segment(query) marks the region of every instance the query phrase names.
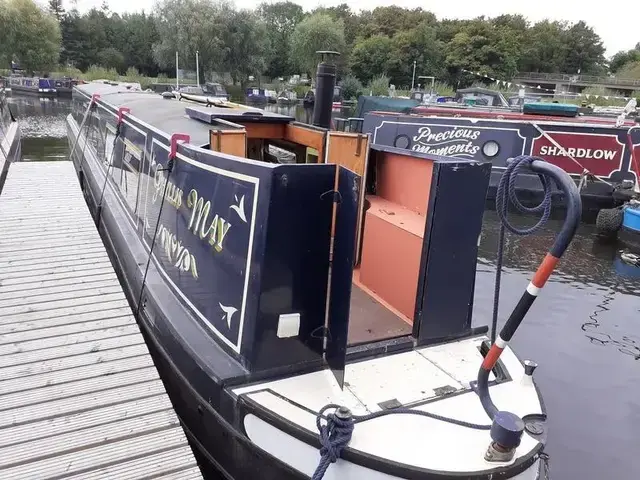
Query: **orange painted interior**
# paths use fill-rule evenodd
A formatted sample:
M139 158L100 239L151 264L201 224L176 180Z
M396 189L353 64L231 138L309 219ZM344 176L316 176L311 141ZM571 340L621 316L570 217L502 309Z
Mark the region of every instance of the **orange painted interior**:
M340 165L352 171L361 176L363 176L365 172L368 147L368 138L366 135L336 132L330 132L328 151L326 159L326 163L332 163Z
M210 130L210 149L212 150L245 158L247 154L246 135L246 130Z
M357 284L403 320L413 323L428 204L431 192L430 188L433 174L433 162L425 159L414 158L409 155L376 152L375 160L376 176L376 195L367 195L366 199L370 205L365 214L360 267Z
M360 271L360 279L361 283L408 319L413 319L414 314L425 223L425 217L377 196L367 196L370 206L365 215L365 224Z
M426 214L433 171L433 162L425 159L411 157L410 154L405 155L399 154L384 153L383 155L379 154L376 163L376 191L379 196L389 201L403 206L421 215Z

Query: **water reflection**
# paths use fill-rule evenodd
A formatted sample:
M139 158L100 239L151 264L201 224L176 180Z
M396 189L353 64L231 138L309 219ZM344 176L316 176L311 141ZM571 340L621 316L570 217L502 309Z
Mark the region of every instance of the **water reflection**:
M637 444L640 425L640 327L640 268L624 264L620 259L620 244L595 241L594 226L581 225L575 239L512 341L521 358L533 359L541 365L535 376L544 396L552 432L548 448L552 461L553 478L596 480L604 478L639 478L633 451L622 446ZM509 236L506 241L499 321L500 327L509 315L546 252L560 226L560 221L551 220L539 234L528 237ZM490 324L493 301L493 287L499 223L495 212L487 211L480 246L474 312L474 324ZM514 223L531 223L529 219L518 218Z
M19 122L22 138L22 144L23 160L29 161L40 160L62 160L67 158L68 154L65 119L70 110L70 99L61 98L39 98L35 96L18 96L14 95L8 98L11 108Z

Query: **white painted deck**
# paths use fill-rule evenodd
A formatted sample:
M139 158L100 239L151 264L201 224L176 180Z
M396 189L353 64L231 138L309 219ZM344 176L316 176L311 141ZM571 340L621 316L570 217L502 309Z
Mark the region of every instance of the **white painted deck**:
M84 200L71 162L26 162L11 164L0 200L0 480L84 479L202 479L200 471L125 297Z

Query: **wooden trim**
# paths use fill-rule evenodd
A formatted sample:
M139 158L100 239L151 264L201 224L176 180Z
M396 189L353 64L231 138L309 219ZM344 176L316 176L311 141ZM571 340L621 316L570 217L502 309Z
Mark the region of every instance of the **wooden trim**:
M297 125L287 124L284 131L284 139L291 142L313 148L320 153L323 149L325 131L314 130Z
M248 139L256 138L261 139L284 139L286 124L255 123L246 123L244 126Z
M210 129L210 150L245 158L247 154L246 130L216 130Z

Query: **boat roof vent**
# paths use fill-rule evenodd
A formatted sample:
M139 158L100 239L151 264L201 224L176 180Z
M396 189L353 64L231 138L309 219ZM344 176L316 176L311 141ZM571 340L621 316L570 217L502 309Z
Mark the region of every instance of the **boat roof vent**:
M189 107L185 108L185 112L190 118L213 125L215 119L219 119L234 122L286 123L294 121L294 117L269 112L260 110L252 110L240 108L203 107Z

